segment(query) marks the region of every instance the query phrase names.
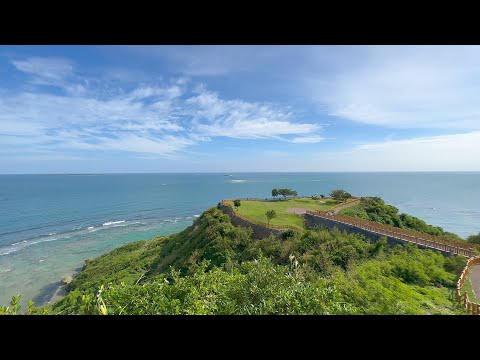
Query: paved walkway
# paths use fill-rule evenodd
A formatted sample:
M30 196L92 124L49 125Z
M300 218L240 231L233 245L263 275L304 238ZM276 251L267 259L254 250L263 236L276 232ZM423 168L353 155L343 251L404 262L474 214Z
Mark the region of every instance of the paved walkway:
M480 265L477 265L473 267L470 277L473 289L477 298L477 300L480 300Z
M288 208L287 211L289 213L299 214L303 214L307 212L305 211L308 209L300 208Z

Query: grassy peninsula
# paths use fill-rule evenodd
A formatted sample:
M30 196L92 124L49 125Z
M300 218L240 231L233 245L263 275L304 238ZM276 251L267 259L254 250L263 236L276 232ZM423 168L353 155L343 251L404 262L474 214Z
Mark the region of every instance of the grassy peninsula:
M463 314L464 310L455 303L453 293L456 281L465 263L465 259L457 256L446 257L429 250L421 250L411 245L391 247L384 240L372 244L362 235L321 228L290 232L280 238L272 236L259 240L252 240L251 229L232 226L228 216L216 208L209 208L190 227L177 234L129 244L118 248L96 259L87 261L83 269L67 287L68 294L55 304L42 308L30 307L29 313L48 314ZM4 307L2 312L7 313L13 311Z
M243 215L260 222L266 222L265 212L271 209L276 211L277 216L271 220L270 224L275 226L292 225L300 228L304 228L304 222L300 217L287 211L290 208L304 208L312 210L328 211L334 206L340 203L340 201L331 199L317 200L305 197L307 198L292 199L275 201L263 201L255 200L241 201L241 205L236 210L237 213ZM232 207L234 206L233 201L227 201Z

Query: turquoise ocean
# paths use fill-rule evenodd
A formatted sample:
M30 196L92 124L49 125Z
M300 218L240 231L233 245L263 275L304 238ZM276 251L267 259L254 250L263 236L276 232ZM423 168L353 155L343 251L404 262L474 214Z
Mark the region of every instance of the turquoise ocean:
M300 195L325 194L336 188L344 189L356 196L379 196L403 212L413 215L463 237L480 232L480 172L443 173L248 173L154 174L0 175L0 305L7 304L13 295L22 294L23 305L32 298L37 306L54 301L61 296L60 281L64 276L72 275L81 269L85 259L98 256L116 247L130 242L178 232L190 225L204 210L217 204L221 199L236 197L270 197L272 188L294 188Z

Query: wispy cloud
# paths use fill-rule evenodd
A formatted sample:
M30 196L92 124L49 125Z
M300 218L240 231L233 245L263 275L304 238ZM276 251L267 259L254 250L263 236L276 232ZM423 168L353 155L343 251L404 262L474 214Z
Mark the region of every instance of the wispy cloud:
M320 142L324 140L324 138L320 136L305 136L301 137L295 137L289 141L293 142L291 143L316 143Z
M190 106L189 110L193 118L193 126L199 133L208 136L222 136L236 138L277 138L284 135L299 134L310 134L321 129L320 124L294 122L292 113L285 109L280 109L271 105L256 103L252 103L239 100L221 100L216 93L203 90L201 93L186 100L186 104Z
M11 62L18 70L28 74L33 75L35 79L49 83L57 83L62 81L73 74L73 64L68 60L60 58L50 58L32 57L22 60L15 60Z
M328 76L323 75L305 77L305 90L314 95L319 103L325 106L329 114L358 122L396 128L450 128L472 130L480 129L480 103L478 102L480 65L480 47L462 46L394 46L367 47L342 49L356 55L350 57L350 66L340 67Z
M37 85L47 85L61 88L67 92L73 94L80 94L86 91L84 84L70 82L74 77L74 68L73 64L70 60L61 58L30 57L22 60L13 60L12 64L20 71L31 76L30 83Z
M360 145L350 151L331 153L321 153L315 156L315 162L333 171L443 171L447 169L451 171L475 171L480 169L480 159L477 155L480 151L480 131L448 135L414 138L402 140L379 142Z
M27 92L10 93L5 90L0 98L0 137L5 140L2 146L22 152L41 152L54 148L58 151L120 151L169 157L178 156L190 146L210 140L215 137L226 137L244 139L257 139L268 138L289 141L287 137L294 135L305 135L291 142L316 142L321 138L314 134L322 129L319 124L295 122L294 114L288 109L277 105L221 99L218 94L207 90L204 86L190 85L187 78L182 78L159 85L158 82L141 85L127 91L122 88L105 93L99 91L98 83L90 87L88 79L76 73L70 62L59 59L32 58L13 62L17 69L31 75L33 81L46 83L69 88L77 86L79 82L86 84L82 92L70 92L60 95L38 89Z

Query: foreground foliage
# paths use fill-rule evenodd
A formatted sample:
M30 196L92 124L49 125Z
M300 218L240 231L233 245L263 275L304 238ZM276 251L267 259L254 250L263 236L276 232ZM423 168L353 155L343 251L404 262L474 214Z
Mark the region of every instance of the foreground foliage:
M435 252L420 250L413 246L388 247L385 240L372 244L359 235L321 229L288 233L281 239L273 237L252 241L250 229L233 227L228 217L218 210L213 208L208 210L190 227L178 234L123 246L88 263L70 285L70 294L52 306L34 311L55 314L443 314L464 313L453 301L453 290L457 276L466 262L460 257L447 258Z

